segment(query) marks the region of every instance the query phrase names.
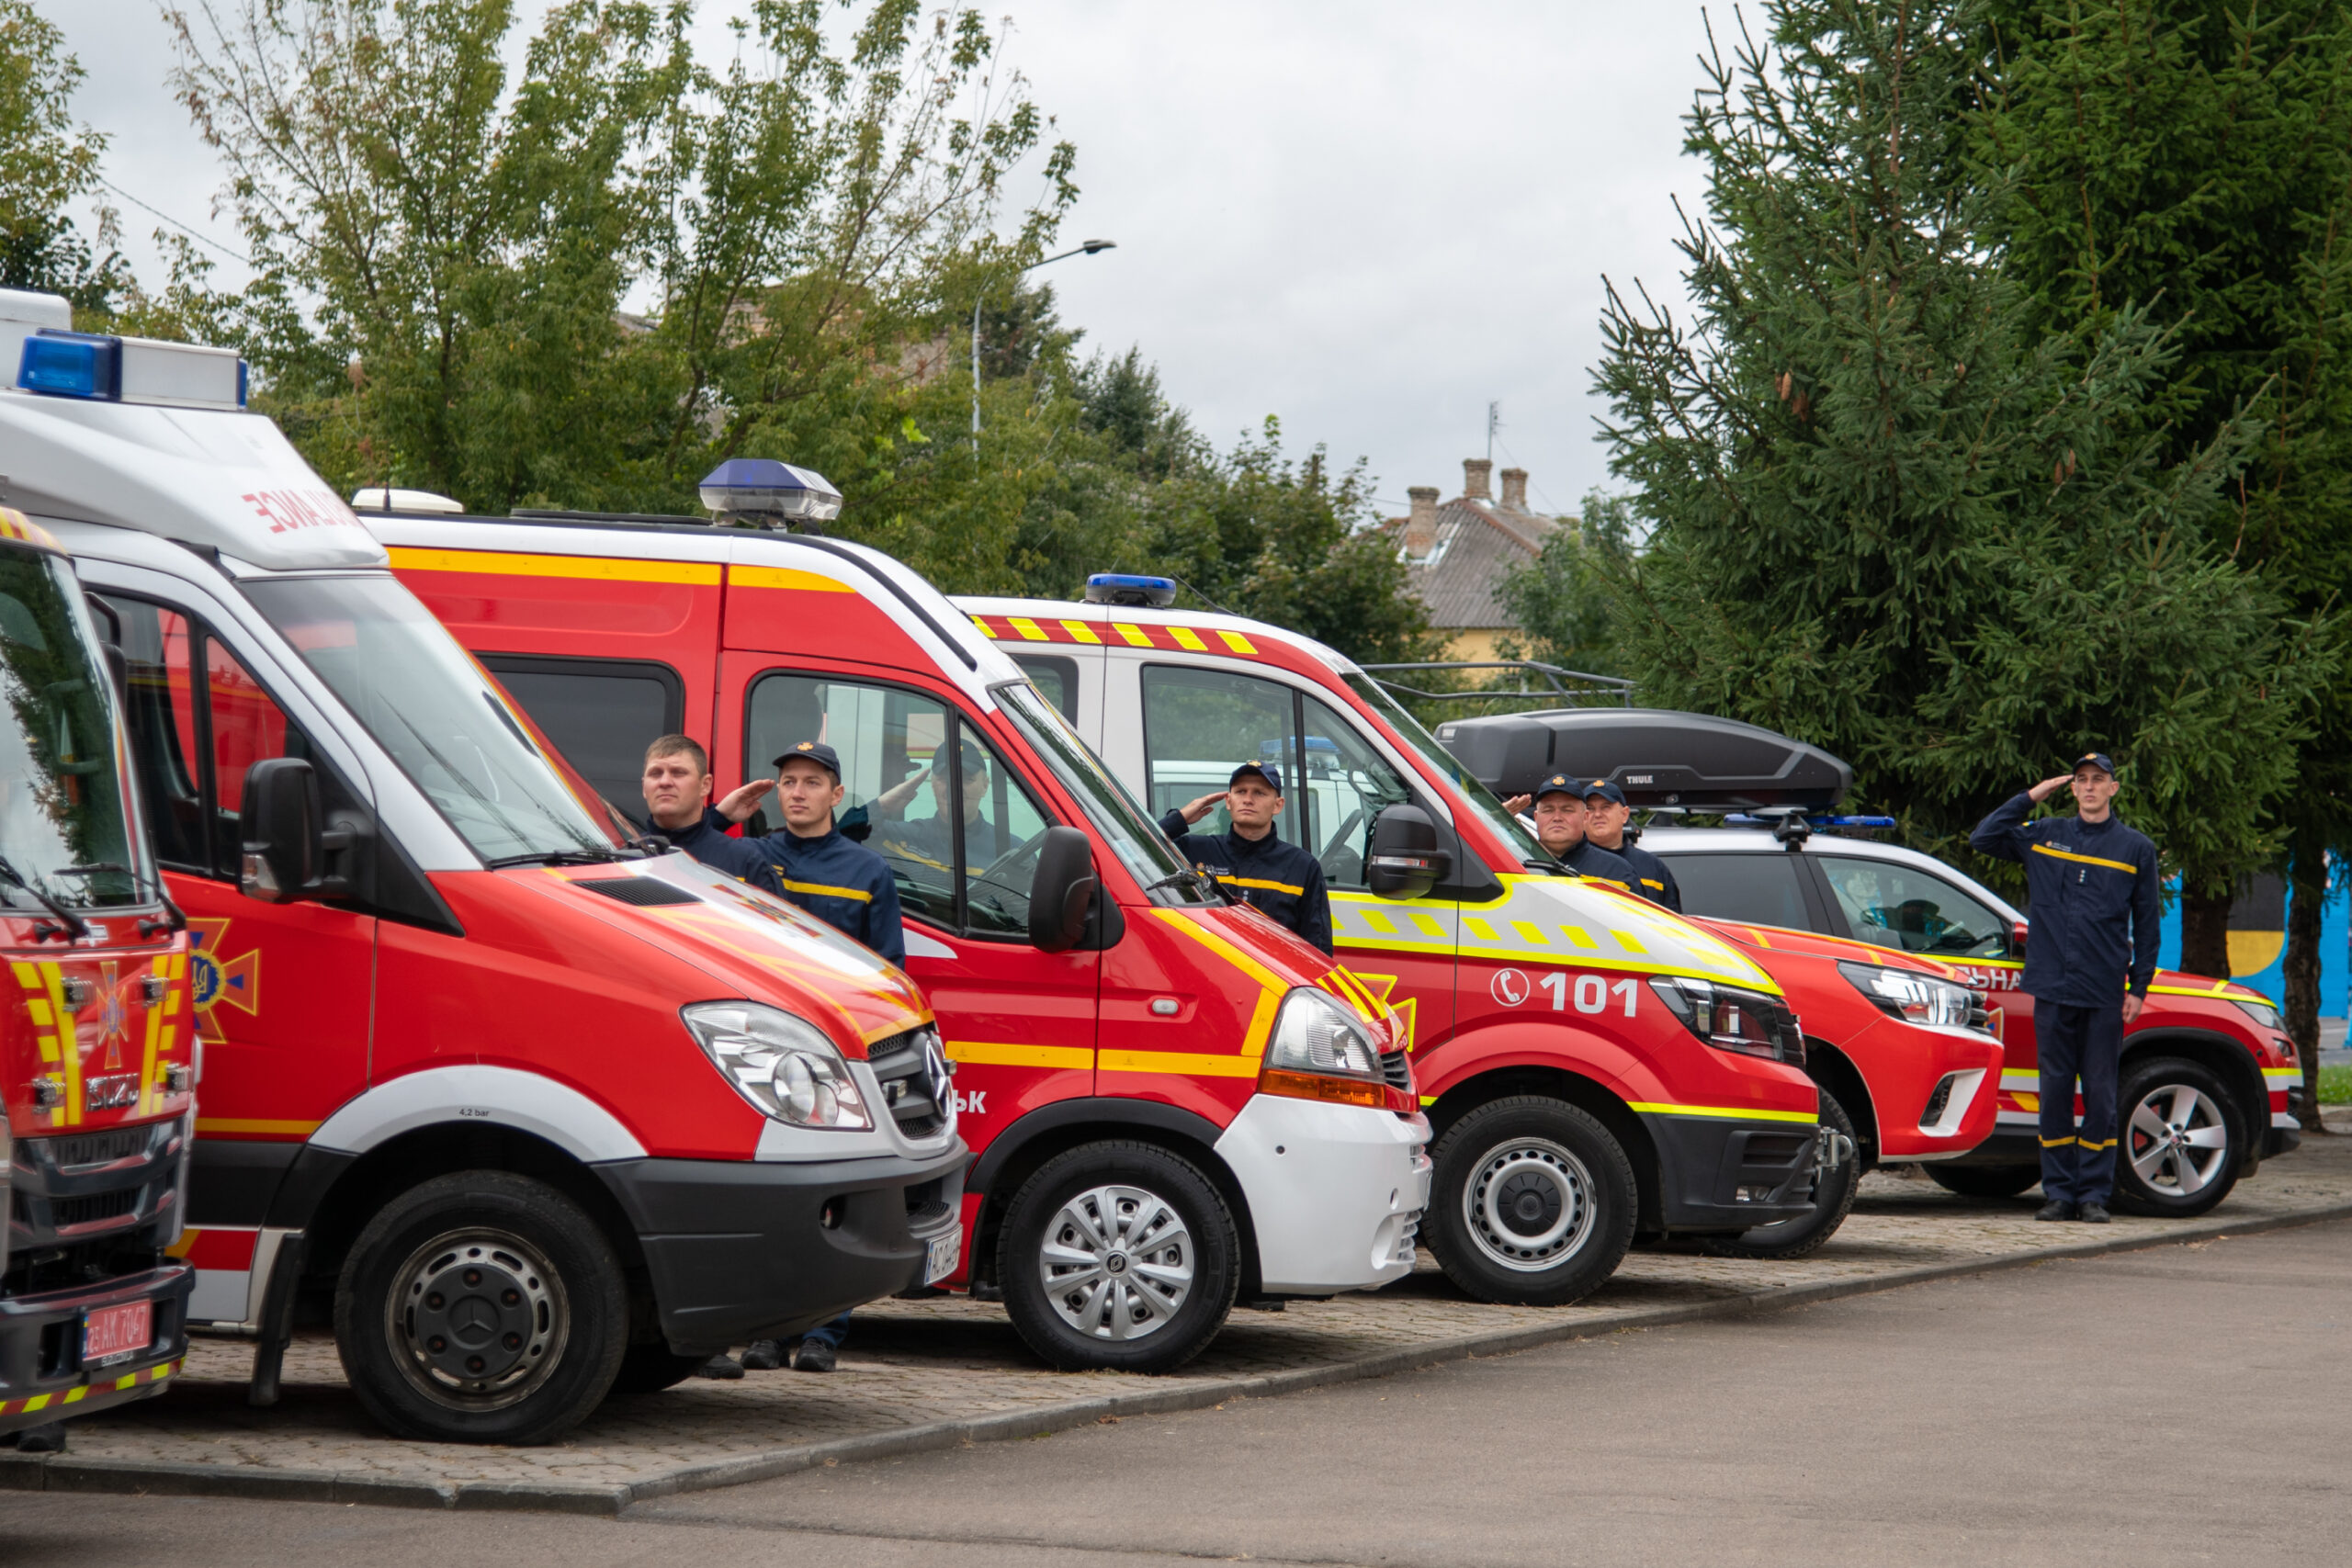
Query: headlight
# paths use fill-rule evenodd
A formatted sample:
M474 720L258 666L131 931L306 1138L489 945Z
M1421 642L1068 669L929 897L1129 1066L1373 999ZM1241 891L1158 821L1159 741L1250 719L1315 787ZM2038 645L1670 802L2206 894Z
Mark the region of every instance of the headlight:
M1259 1091L1277 1095L1380 1108L1386 1104L1386 1084L1378 1048L1360 1019L1329 995L1310 987L1293 988L1282 1005L1261 1066Z
M802 1019L762 1003L720 1001L694 1004L682 1010L683 1020L694 1038L739 1093L765 1116L792 1125L825 1129L870 1130L873 1119L843 1057L822 1032Z
M1651 988L1695 1036L1713 1047L1803 1065L1805 1055L1801 1027L1794 1014L1774 998L1763 994L1717 985L1702 979L1676 976L1655 976L1649 982Z
M2248 1016L2258 1027L2275 1031L2280 1028L2278 1010L2267 1000L2249 1000L2233 997L2229 998L2234 1006Z
M1913 972L1884 968L1860 963L1840 962L1839 973L1887 1014L1916 1024L1940 1025L1963 1028L1982 1027L1972 1022L1974 996L1968 987Z

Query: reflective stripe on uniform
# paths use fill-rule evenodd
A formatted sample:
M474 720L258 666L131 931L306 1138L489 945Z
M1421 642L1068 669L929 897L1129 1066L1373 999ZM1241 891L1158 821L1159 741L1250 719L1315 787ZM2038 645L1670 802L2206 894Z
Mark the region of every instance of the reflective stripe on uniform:
M2105 867L2135 874L2139 868L2132 864L2063 850L2036 842L2030 847L2036 852L2076 863Z
M807 895L842 897L861 902L870 902L875 895L870 891L818 884L800 882L784 878L779 874L780 885L787 890Z
M1306 890L1303 886L1284 884L1269 880L1248 878L1216 874L1214 878L1216 882L1229 886L1281 892L1295 897L1305 897Z

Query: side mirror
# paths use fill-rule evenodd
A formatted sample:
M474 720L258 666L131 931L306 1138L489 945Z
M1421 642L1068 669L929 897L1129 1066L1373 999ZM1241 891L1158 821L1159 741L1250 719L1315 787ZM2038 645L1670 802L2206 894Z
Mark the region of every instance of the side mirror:
M1440 846L1438 829L1424 811L1408 804L1396 804L1383 809L1375 822L1365 873L1368 888L1378 897L1408 900L1424 896L1453 871L1453 854Z
M326 850L322 839L321 794L313 769L306 760L281 757L256 761L247 771L240 812L243 832L241 889L244 895L269 903L288 903L317 892Z
M1088 911L1101 886L1094 872L1091 845L1086 834L1078 829L1058 826L1047 829L1041 843L1030 893L1029 931L1031 942L1043 952L1062 952L1076 946L1086 933Z

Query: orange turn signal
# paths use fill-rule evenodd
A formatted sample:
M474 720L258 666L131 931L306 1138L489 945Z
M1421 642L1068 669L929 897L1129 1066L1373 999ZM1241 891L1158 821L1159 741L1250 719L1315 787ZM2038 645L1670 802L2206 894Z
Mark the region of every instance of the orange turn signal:
M1271 1095L1380 1109L1387 1107L1387 1091L1385 1084L1363 1080L1322 1076L1268 1067L1261 1070L1257 1086L1260 1092Z

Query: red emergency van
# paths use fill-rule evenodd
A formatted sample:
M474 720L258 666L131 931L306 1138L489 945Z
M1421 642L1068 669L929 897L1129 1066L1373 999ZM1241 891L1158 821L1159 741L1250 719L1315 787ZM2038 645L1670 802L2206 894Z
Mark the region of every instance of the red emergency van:
M406 1437L511 1443L551 1440L608 1395L674 1383L717 1348L802 1327L955 1269L965 1162L931 1011L906 976L783 903L633 840L388 568L382 548L266 419L243 412L243 367L227 351L66 332L62 299L0 297L0 363L22 362L0 405L0 464L14 495L72 550L127 678L127 724L153 855L187 924L203 1082L183 1252L196 1271L189 1319L258 1337L254 1397L273 1398L281 1350L297 1320L331 1321L355 1393L379 1423Z
M114 685L78 581L56 539L16 511L0 508L0 681L10 712L0 771L0 932L14 986L0 1021L0 1433L12 1433L160 1393L184 1356L191 1269L168 1255L182 1234L195 1083L186 934L148 856L125 761Z
M940 1017L974 1162L964 1196L970 1288L1002 1301L1028 1343L1055 1365L1156 1371L1182 1364L1214 1335L1231 1307L1378 1286L1410 1271L1430 1166L1403 1034L1377 981L1363 981L1250 909L1233 907L1183 864L1051 702L923 580L884 554L828 538L683 518L469 517L379 509L360 507L402 579L490 668L619 812L642 811L638 782L647 740L677 730L703 741L723 783L772 774L771 759L802 740L823 739L842 757L847 807L862 808L895 879L906 921L908 965ZM711 485L705 498L733 515L776 499ZM787 483L823 481L769 463Z
M1104 602L956 601L1044 689L1057 694L1114 769L1160 811L1216 789L1242 757L1283 761L1295 780L1282 831L1317 855L1331 886L1340 952L1410 1012L1421 1092L1438 1137L1432 1212L1424 1231L1451 1276L1467 1291L1510 1299L1570 1299L1608 1276L1631 1235L1694 1235L1719 1250L1785 1258L1817 1248L1845 1218L1865 1157L1957 1155L1992 1132L1999 1052L1969 990L1939 965L1819 941L1682 920L1606 885L1558 874L1519 822L1370 677L1329 648L1261 621L1154 608L1173 596L1168 580L1104 578L1090 589ZM1455 869L1425 893L1401 899L1379 886L1380 822L1397 810L1428 818ZM1778 1053L1756 1019L1772 1019L1804 1041ZM1860 1063L1883 1091L1862 1096L1841 1077ZM1523 1222L1511 1211L1512 1193L1536 1195Z

